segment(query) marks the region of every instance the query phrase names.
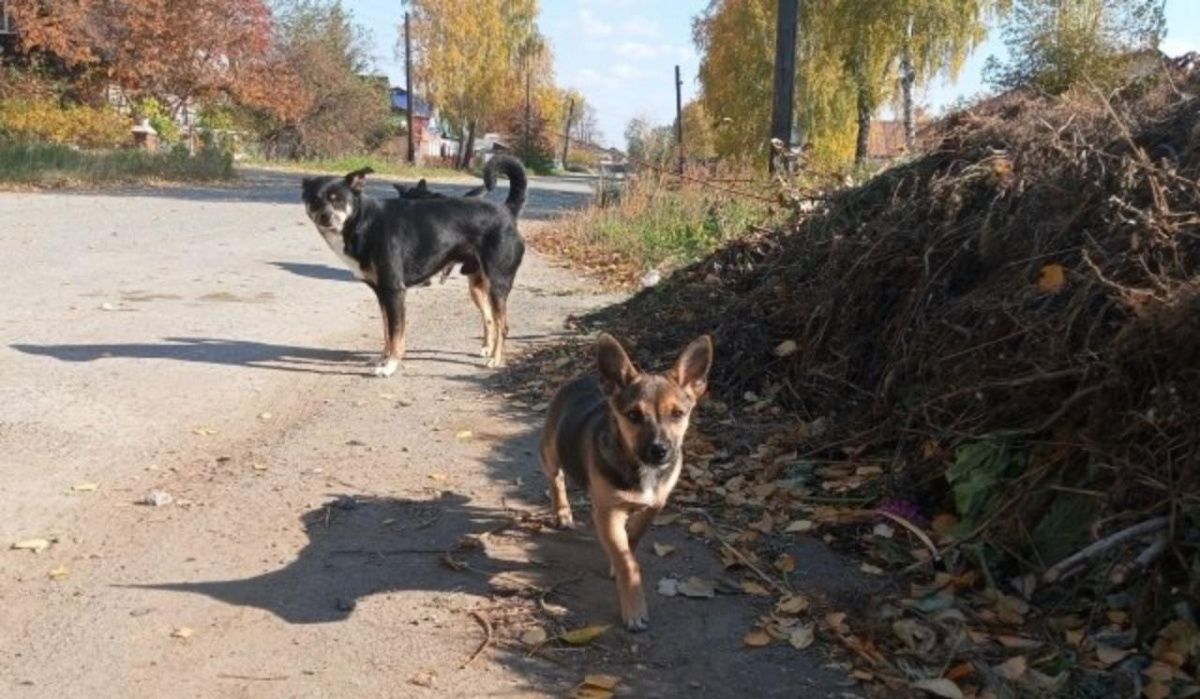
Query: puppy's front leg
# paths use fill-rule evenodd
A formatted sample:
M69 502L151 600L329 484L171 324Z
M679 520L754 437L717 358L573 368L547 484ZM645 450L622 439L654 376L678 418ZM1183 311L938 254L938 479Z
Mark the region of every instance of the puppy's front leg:
M388 328L388 343L385 353L385 361L373 371L377 377L390 377L399 367L405 351L405 333L406 329L405 310L405 290L382 288L380 292L383 305L385 309Z
M645 630L648 625L648 613L639 566L630 548L626 528L629 516L627 510L593 503L593 518L598 536L608 556L616 578L616 583L622 618L628 630L635 632Z

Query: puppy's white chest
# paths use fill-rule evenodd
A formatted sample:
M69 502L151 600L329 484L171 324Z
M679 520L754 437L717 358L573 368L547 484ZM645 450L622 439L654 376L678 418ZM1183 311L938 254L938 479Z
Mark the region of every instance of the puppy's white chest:
M341 233L331 228L326 228L318 227L320 234L331 250L341 258L344 263L355 276L360 280L364 279L364 275L358 262L352 257L345 253L345 244Z

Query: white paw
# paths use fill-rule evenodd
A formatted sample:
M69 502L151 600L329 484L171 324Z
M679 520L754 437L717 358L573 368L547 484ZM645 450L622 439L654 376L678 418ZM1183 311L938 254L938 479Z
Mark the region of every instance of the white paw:
M400 368L400 361L394 358L388 358L388 359L374 368L373 372L376 377L386 378L391 376Z
M489 358L486 364L487 368L501 368L505 366L505 360L502 358L492 356L494 357Z
M479 357L488 357L491 353L491 348L486 344L480 348L479 353Z
M625 620L625 625L628 631L635 633L641 632L648 629L648 617L644 615L635 615Z

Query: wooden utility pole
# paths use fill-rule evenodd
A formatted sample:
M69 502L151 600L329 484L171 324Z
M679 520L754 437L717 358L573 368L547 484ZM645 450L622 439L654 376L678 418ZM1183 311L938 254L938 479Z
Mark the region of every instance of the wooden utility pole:
M795 72L795 51L798 16L798 0L778 0L776 30L776 48L771 130L772 139L778 139L785 149L790 148L793 119L794 86ZM776 160L773 146L769 151L769 169L774 173Z
M564 133L562 155L562 166L565 171L566 168L570 142L571 138L570 133L572 124L574 104L573 96L569 101L566 125Z
M409 164L415 164L416 160L414 133L414 121L413 117L416 99L413 87L410 31L409 24L410 13L405 12L404 21L405 47L405 73L407 97L407 160Z
M682 82L681 78L679 65L675 65L675 72L676 114L676 130L678 157L677 171L681 177L684 173L684 152L681 93Z
M531 111L531 71L527 66L525 78L525 98L524 121L523 127L524 133L524 143L523 147L526 151L525 157L532 152L530 137L532 116Z

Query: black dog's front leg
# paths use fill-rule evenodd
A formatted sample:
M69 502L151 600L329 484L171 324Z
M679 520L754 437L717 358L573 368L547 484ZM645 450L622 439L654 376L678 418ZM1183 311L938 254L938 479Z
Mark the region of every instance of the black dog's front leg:
M378 285L370 282L366 282L376 296L379 308L383 332L383 348L379 356L371 365L376 367L385 364L388 358L390 343L390 330L387 311L384 294Z
M380 304L384 314L386 346L384 352L384 361L374 370L376 375L382 377L390 377L399 367L405 351L405 331L406 327L405 312L405 296L406 292L404 288L399 289L380 287L378 293Z

